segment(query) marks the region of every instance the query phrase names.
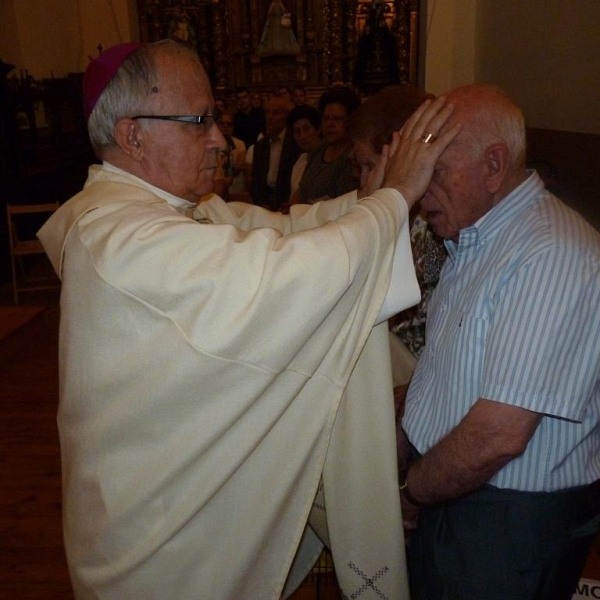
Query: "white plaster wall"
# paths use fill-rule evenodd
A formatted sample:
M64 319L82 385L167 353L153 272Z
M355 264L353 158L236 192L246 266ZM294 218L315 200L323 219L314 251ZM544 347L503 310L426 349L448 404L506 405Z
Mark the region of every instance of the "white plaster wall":
M426 91L436 94L440 94L453 87L474 82L475 75L475 41L477 0L427 0L426 4L425 53L426 51L424 84Z
M25 2L14 0L14 6L19 34L20 51L22 64L17 66L28 70L36 79L65 76L69 71L73 71L76 63L75 56L75 42L73 33L76 28L75 16L72 10L71 1L57 0L29 0Z
M424 79L426 91L438 94L456 86L477 81L495 83L507 91L524 110L528 125L534 127L576 132L600 134L600 0L426 0L427 13L425 74Z
M479 0L476 47L477 51L476 80L497 82L523 107L528 124L533 127L585 133L600 134L600 0L531 0L516 2L500 2L496 0Z
M98 53L98 44L105 49L113 45L138 39L139 27L137 21L137 9L132 13L131 9L135 4L135 0L77 0L80 6L81 38L79 52L79 65L78 70L84 71L89 61L89 57L96 57Z
M37 79L66 76L69 72L84 72L90 57L97 56L99 43L105 48L120 42L137 39L139 30L135 0L0 0L0 59L16 65L18 70L26 69Z
M0 59L4 62L9 64L18 65L22 64L19 37L18 25L13 4L13 0L0 0Z

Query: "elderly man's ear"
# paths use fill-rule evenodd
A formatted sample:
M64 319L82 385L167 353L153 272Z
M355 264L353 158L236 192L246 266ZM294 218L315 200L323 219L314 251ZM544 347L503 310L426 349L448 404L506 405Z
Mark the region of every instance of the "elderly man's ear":
M496 144L486 149L486 161L485 165L486 175L486 185L488 192L493 194L499 191L505 178L509 168L510 160L508 149L502 144Z
M115 138L118 145L124 153L134 160L141 160L143 155L142 144L142 133L136 121L129 119L120 119L115 128Z

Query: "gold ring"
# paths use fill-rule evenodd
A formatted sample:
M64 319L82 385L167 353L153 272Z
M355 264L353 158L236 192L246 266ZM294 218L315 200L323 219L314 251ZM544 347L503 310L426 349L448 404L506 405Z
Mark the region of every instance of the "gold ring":
M437 139L435 135L433 133L429 133L425 132L420 141L426 144L431 143L432 143Z

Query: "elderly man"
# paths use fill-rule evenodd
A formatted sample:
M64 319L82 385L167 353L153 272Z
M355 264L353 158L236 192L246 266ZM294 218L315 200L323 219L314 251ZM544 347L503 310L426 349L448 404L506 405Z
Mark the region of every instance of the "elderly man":
M84 190L62 206L38 233L62 281L59 424L64 484L64 537L76 599L277 599L295 586L317 557L321 547L307 524L320 480L327 499L327 526L342 587L348 596L361 589L361 598L405 598L406 579L402 570L402 533L398 485L395 476L394 429L389 372L363 368L367 359L386 369L379 322L419 299L411 263L406 220L410 206L423 194L437 157L458 131L456 127L434 145L420 143L425 130L441 128L453 108L440 101L425 105L395 141L368 189L383 187L358 201L356 192L322 206L298 207L287 216L242 203L226 203L218 198L194 206L212 187L217 152L226 143L213 118L213 99L207 78L195 53L171 40L152 44L122 44L106 51L88 67L84 81L84 101L91 141L104 164L92 167ZM381 379L383 393L372 398L361 395L357 372Z
M250 184L252 197L254 204L276 211L281 209L283 205L287 204L290 196L291 177L293 166L302 152L292 133L287 126L287 119L290 111L288 99L282 96L272 96L267 103L266 112L266 135L255 144L252 153L252 162Z
M600 520L600 236L578 215L545 190L538 175L525 169L525 131L522 113L506 95L493 86L473 85L452 90L446 97L455 109L442 131L461 121L462 131L441 155L421 205L436 233L445 238L449 255L429 307L426 345L409 388L403 427L417 457L401 483L405 521L414 528L409 545L412 600L448 598L473 599L570 599ZM430 130L433 146L438 130Z

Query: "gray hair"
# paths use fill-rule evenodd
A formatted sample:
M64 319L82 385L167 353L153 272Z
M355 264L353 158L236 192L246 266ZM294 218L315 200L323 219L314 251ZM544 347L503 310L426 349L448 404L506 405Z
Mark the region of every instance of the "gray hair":
M526 161L526 144L525 121L521 109L497 86L485 84L474 84L455 89L448 93L448 101L455 104L457 110L468 116L464 127L457 140L464 145L467 151L474 157L480 157L486 149L497 143L503 144L509 150L511 170L524 168Z
M88 130L92 147L100 158L104 149L116 146L114 134L115 127L119 120L144 112L144 107L154 87L160 84L156 67L155 56L159 51L190 58L199 62L198 55L191 46L182 44L172 40L163 40L142 46L126 58L99 98L88 120Z

